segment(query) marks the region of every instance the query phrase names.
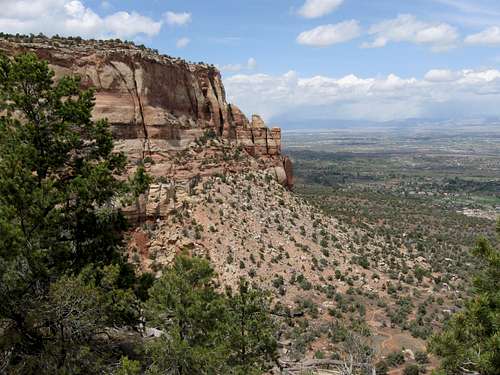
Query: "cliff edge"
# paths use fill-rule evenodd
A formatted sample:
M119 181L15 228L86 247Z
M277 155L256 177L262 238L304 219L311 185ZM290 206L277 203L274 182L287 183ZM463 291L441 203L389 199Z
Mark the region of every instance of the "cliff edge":
M291 189L293 183L292 166L290 160L281 154L281 128L269 128L259 116L255 115L249 120L237 106L228 103L220 72L214 66L202 63L194 64L181 59L159 54L154 50L126 42L86 40L79 38L48 38L41 36L1 36L0 41L0 53L12 56L25 52L33 52L40 58L46 60L54 71L56 79L65 75L77 75L81 77L82 88L94 88L96 101L93 115L95 119L107 118L116 141L116 149L125 153L130 161L129 167L131 174L136 166L143 163L155 180L145 201L130 215L149 216L153 213L161 216L162 209L156 205L151 206L152 201L162 201L175 194L180 187L181 193L188 193L193 179L230 172L268 171L282 184Z

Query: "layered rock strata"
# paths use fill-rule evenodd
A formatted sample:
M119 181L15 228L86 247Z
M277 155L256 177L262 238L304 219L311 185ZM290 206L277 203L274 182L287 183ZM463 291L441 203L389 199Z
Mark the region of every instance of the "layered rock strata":
M176 183L176 190L197 176L252 169L269 170L282 184L292 187L291 161L281 156L281 130L277 128L268 128L259 116L254 115L250 121L237 106L228 103L220 72L213 66L204 63L194 64L177 58L161 55L150 49L116 41L85 41L78 38L70 39L50 39L42 37L0 37L0 51L10 56L29 51L48 61L57 78L66 75L79 75L83 88L91 88L95 90L96 101L93 116L97 119L107 118L116 140L116 149L125 152L129 159L131 173L138 163L144 163L157 182L152 186L150 196L171 200L171 188L164 188ZM163 210L138 204L140 215Z
M139 141L143 142L142 153L154 153L152 143L167 151L180 149L195 138L201 136L204 130L211 129L216 135L242 145L254 156L280 156L281 141L280 130L276 128L268 129L259 116L253 115L251 123L236 105L228 105L220 73L214 66L203 64L192 64L183 60L157 54L148 49L142 49L130 44L98 41L76 41L65 39L32 38L28 40L17 38L0 38L0 51L12 55L27 51L35 52L39 57L47 60L58 77L71 74L79 75L85 88L93 87L96 91L96 104L94 114L96 119L107 118L118 141Z

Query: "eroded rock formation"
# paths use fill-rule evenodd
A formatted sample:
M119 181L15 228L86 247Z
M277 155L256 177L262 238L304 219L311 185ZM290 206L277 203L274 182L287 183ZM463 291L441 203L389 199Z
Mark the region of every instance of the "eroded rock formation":
M168 205L162 204L161 200L173 200L175 190L187 183L195 176L247 170L269 170L284 185L292 187L291 163L281 156L281 132L279 128L268 128L259 116L254 115L250 122L237 106L227 103L226 96L220 73L214 66L201 63L194 64L127 43L111 41L86 41L79 39L61 39L0 37L0 52L12 56L29 50L48 61L57 77L76 74L81 77L82 87L95 89L96 103L93 115L96 119L107 118L114 134L117 150L125 152L129 159L131 172L140 161L156 179L146 200L160 202L156 205L138 204L136 215L143 216L155 212L161 215Z
M191 64L183 60L157 54L148 49L142 49L130 44L111 42L74 41L65 39L56 40L36 38L29 41L12 38L0 39L0 50L10 56L25 51L33 51L40 57L47 60L56 73L56 78L63 75L76 74L82 78L82 86L96 88L95 119L107 117L118 140L131 143L141 141L143 152L150 153L154 144L165 150L182 148L191 140L202 134L204 130L211 129L219 136L245 146L255 156L280 155L280 129L268 129L260 117L254 114L251 123L236 106L228 104L220 73L215 67L204 64ZM135 152L138 147L131 147Z

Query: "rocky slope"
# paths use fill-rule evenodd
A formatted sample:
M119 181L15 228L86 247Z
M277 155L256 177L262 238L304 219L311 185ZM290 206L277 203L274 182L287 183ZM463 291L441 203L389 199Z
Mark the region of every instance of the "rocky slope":
M397 255L388 254L386 238L373 235L370 227L360 223L358 227L340 222L278 184L268 172L251 172L204 177L193 186L190 195L178 196L178 207L161 219L144 223L129 234L129 260L142 270L160 273L163 265L170 264L176 255L184 251L210 259L217 272L221 287L235 287L240 277L248 278L273 294L276 315L282 317L280 359L284 367L289 366L294 370L315 362L314 357L334 358L346 332L357 332L374 349L377 360L404 349L407 362L412 362L416 353L425 350L425 341L414 336L411 330L418 326L420 319L432 330L446 317L456 295L455 289L439 289L433 282L434 274L426 274L419 283L406 278L403 269L431 269L427 260L421 257L415 259L410 249L402 247ZM394 275L389 265L394 261L401 262L401 273ZM400 368L390 374L402 373Z
M293 184L291 161L281 155L281 129L268 129L258 115L249 120L236 106L227 103L220 74L214 67L204 64L192 64L125 43L40 38L0 37L0 50L11 56L30 50L48 61L58 77L65 74L79 74L82 78L82 86L96 88L95 118L108 118L116 139L117 149L125 152L130 160L130 173L142 162L154 179L149 191L126 210L130 218L137 219L137 225L128 235L129 259L141 270L157 273L182 251L210 258L218 274L221 286L235 286L240 277L249 278L275 295L275 314L283 318L280 338L281 362L294 367L294 361L323 357L334 358L346 332L354 332L368 339L378 358L404 347L409 361L414 353L425 348L424 341L411 335L423 326L434 328L446 315L448 302L456 298L454 289L439 289L433 280L439 276L427 272L416 282L408 270L430 268L426 259L412 257L411 248L397 244L397 253L388 253L388 243L394 239L373 235L369 226L361 222L355 227L325 215L286 189ZM400 264L401 272L393 273L388 263Z

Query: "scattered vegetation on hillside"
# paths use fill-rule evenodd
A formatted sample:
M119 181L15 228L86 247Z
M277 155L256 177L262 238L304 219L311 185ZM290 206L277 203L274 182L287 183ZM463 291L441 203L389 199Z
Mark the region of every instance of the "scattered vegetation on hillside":
M147 190L150 179L141 167L129 181L119 177L124 173L125 155L113 152L113 140L106 121L92 121L91 113L94 102L92 91L81 91L78 78L64 77L55 84L49 66L30 53L11 59L0 56L0 210L0 372L12 374L88 374L105 373L128 374L171 374L216 373L239 374L262 373L274 359L276 344L267 295L242 280L237 291L218 292L214 272L206 260L179 256L171 269L165 269L162 277L156 281L150 274L137 274L132 264L125 260L123 236L127 223L113 203L136 196ZM153 337L143 338L144 325L147 332L155 328Z
M293 158L297 177L296 192L323 212L339 220L339 228L351 228L354 232L352 243L362 247L351 261L369 270L376 270L378 275L389 275L390 281L383 286L390 299L381 298L377 303L390 319L390 325L421 339L428 340L432 333L451 323L447 323L455 312L467 309L475 292L471 279L485 264L470 250L479 235L491 240L495 238L491 219L499 209L500 177L498 169L500 153L488 147L474 155L456 152L458 142L483 144L480 136L469 138L451 137L447 147L445 135L421 144L418 137L393 136L403 145L410 144L411 151L400 146L389 136L367 136L367 143L362 142L364 135L355 140L351 133L346 133L345 138L323 139L319 151L300 150L301 136L290 135L295 150L289 152ZM380 366L405 366L405 357L400 349L386 356ZM409 363L405 372L422 371L426 362L414 351L415 363ZM338 272L338 280L349 280L346 276ZM406 345L402 335L399 339L401 349ZM388 328L378 328L378 332L391 332ZM370 249L370 244L378 244L378 250ZM457 366L453 369L448 365L448 372L457 371ZM363 300L369 309L369 300ZM401 356L403 361L394 361Z
M430 349L442 358L441 368L446 374L467 373L474 373L490 375L497 374L500 368L500 292L499 288L500 276L500 249L490 244L485 238L479 240L477 245L473 252L482 262L483 270L476 275L473 282L474 288L473 296L466 303L464 309L453 316L446 325L442 333L434 335L430 342ZM500 219L497 225L497 232L500 238Z
M247 172L217 175L196 179L183 199L165 218L147 222L130 232L116 204L137 199L154 181L141 164L127 180L124 175L126 156L113 151L113 142L106 121L92 121L91 113L94 103L92 91L80 91L78 78L65 77L55 84L47 64L29 54L10 59L0 56L0 347L0 373L81 374L86 373L141 374L262 374L275 365L313 369L316 363L335 364L344 374L371 373L373 366L380 375L397 368L407 375L424 373L435 359L425 351L425 340L430 339L432 352L442 358L442 372L494 374L499 366L498 306L499 254L487 239L481 240L472 256L467 249L479 233L492 240L491 220L458 214L455 200L448 193L470 190L471 196L484 198L483 205L495 204L496 182L436 178L435 174L414 177L400 172L386 177L378 171L374 176L336 167L324 154L316 164L313 153L298 161L299 195L288 192L264 172ZM207 161L214 163L244 157L242 148L234 147ZM201 149L220 144L214 133L206 132L192 144ZM189 158L188 152L177 153L179 164ZM341 177L342 184L332 184L332 175ZM470 278L483 267L473 284Z

